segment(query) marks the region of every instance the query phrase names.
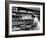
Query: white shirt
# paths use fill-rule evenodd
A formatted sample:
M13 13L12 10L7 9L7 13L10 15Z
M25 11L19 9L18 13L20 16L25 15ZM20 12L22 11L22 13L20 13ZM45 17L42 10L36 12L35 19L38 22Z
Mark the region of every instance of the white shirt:
M37 28L40 29L40 23L37 17L34 18L34 23L37 23Z

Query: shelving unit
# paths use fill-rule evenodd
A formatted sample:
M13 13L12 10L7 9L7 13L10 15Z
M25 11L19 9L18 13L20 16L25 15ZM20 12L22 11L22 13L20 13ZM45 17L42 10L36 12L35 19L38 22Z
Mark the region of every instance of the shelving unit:
M12 23L13 23L15 24L12 24L14 28L15 27L20 27L18 28L23 27L21 25L25 26L26 24L26 26L31 25L32 25L34 21L35 20L28 17L31 17L33 12L40 12L40 11L29 9L21 7L14 7L12 10ZM27 13L30 11L32 13ZM21 18L26 17L24 19ZM22 10L21 12L19 11ZM15 12L15 10L16 10L16 11ZM23 11L24 11L24 12L23 13ZM24 15L25 15L25 16L24 17ZM26 15L27 15L28 16L26 16ZM16 22L14 22L14 21L15 21Z

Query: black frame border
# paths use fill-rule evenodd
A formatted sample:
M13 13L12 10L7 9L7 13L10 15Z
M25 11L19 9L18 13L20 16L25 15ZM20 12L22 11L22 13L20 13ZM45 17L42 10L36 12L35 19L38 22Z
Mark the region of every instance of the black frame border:
M36 36L45 35L45 3L39 2L30 2L18 1L5 1L5 37L19 37L30 36ZM9 33L8 29L9 25L8 26L9 19L8 15L9 17L8 13L9 14L8 10L9 6L9 4L16 4L17 3L21 3L25 4L23 3L28 4L32 4L39 5L43 5L43 33L32 34L28 34L20 35L8 35Z

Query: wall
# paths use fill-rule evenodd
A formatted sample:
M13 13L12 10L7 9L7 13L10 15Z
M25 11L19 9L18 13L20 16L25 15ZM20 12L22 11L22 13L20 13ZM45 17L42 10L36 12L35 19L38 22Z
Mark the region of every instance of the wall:
M0 38L5 38L5 0L0 0ZM16 38L46 38L46 33L45 33L45 36L28 36L28 37L16 37ZM33 1L36 2L37 1L37 2L46 2L46 0L20 0L20 1ZM45 31L46 32L46 30ZM18 1L18 0L17 1ZM46 13L45 13L46 14ZM45 15L46 16L46 15ZM46 19L46 18L45 19ZM46 21L46 20L45 20ZM46 26L45 26L46 27Z

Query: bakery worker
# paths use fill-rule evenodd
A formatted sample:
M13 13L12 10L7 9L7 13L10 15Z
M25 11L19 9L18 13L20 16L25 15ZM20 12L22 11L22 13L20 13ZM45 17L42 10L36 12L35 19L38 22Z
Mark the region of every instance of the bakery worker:
M40 22L38 18L39 15L33 14L32 16L34 20L34 24L33 22L31 29L33 30L37 29L35 30L40 29Z

